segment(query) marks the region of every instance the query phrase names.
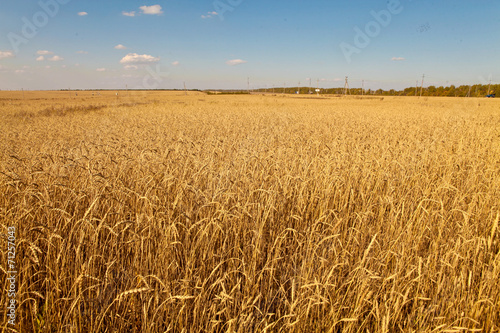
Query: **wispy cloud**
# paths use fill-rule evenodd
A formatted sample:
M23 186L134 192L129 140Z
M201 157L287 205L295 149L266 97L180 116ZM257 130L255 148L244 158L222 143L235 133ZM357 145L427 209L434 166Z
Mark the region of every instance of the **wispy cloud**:
M54 57L48 58L48 60L53 62L62 61L65 59L57 55L52 56Z
M123 10L122 15L130 17L134 17L136 13L135 11L128 12L124 11Z
M106 71L106 68L97 68L96 71L98 72L102 72Z
M45 59L46 58L42 55L38 57L37 56L36 61L44 61Z
M124 50L128 48L124 46L125 45L119 44L114 47L114 48L118 50Z
M180 62L179 61L175 61L170 64L173 66L179 66L180 64Z
M2 59L14 57L15 56L13 52L11 51L0 51L0 60Z
M230 66L233 66L242 64L247 63L247 61L240 59L232 59L234 60L230 60L226 61L226 64Z
M124 68L126 70L137 70L139 67L135 65L125 65Z
M145 64L156 63L160 61L160 57L154 57L150 55L145 55L147 54L140 55L136 53L130 53L123 57L120 61L121 64Z
M87 16L88 14L89 13L82 11L84 12L80 12L76 15L81 16Z
M88 54L88 52L86 51L81 50L76 52L78 54Z
M405 58L401 57L394 57L390 60L393 61L402 61L406 60Z
M163 14L162 7L159 5L153 5L151 6L143 6L139 7L143 14L154 15L158 15Z
M215 11L210 11L212 12L207 12L207 14L203 15L200 16L204 19L206 19L211 18L218 15L219 14Z
M52 55L53 53L53 52L46 50L38 50L37 53L39 55Z

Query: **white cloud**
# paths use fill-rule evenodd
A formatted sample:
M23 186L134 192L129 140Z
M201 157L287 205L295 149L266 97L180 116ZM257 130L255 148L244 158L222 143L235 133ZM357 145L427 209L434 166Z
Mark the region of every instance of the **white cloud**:
M128 48L124 46L125 45L119 44L114 47L114 48L120 50L124 50Z
M139 7L141 10L143 14L154 15L159 15L163 13L162 8L160 5L155 5L151 6L143 6Z
M130 53L123 57L120 61L121 64L143 64L156 63L160 61L160 57L154 57L150 55L145 55L147 54L140 55L136 53Z
M106 71L106 68L97 68L96 71L98 72L102 72Z
M390 60L395 61L402 61L407 60L405 58L401 57L394 57Z
M171 63L172 66L176 66L180 65L180 62L179 61L175 61Z
M0 60L6 58L10 58L15 56L13 52L11 51L0 51Z
M124 68L126 70L137 70L139 67L135 65L125 65Z
M89 14L86 12L80 12L79 11L78 16L85 16Z
M55 62L57 61L61 61L65 59L57 55L55 55L52 57L47 59L47 60Z
M76 52L78 54L88 54L88 52L86 51L81 50Z
M38 57L37 56L36 61L44 61L45 59L46 58L42 55Z
M38 50L37 53L39 55L52 55L53 53L53 52L46 50Z
M23 70L17 69L19 70L15 70L16 75L17 74L20 74L25 73L25 70Z
M134 17L136 12L135 11L127 12L123 11L122 14L122 15L130 17Z
M230 66L233 66L242 64L247 63L247 61L240 59L232 59L234 60L230 60L226 61L226 64Z
M201 15L201 16L203 19L212 18L213 16L217 16L219 14L215 11L210 11L205 15Z

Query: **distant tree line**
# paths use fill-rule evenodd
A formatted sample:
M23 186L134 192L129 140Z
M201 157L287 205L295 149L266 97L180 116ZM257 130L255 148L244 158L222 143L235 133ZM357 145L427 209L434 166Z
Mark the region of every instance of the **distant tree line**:
M484 97L490 94L494 94L498 97L500 97L500 84L495 85L470 85L472 86L464 85L457 87L453 85L445 87L441 86L437 87L433 86L424 87L422 91L422 96L429 96L462 97ZM380 89L376 90L366 89L363 92L361 88L353 88L349 90L349 95L371 95L394 96L420 96L422 88L410 87L403 90L384 90ZM251 91L258 92L263 92L279 94L281 93L290 94L296 94L297 92L301 94L316 94L316 88L302 87L289 87L285 88L281 87L276 87L274 88L260 89ZM322 88L319 93L323 94L344 95L344 88Z

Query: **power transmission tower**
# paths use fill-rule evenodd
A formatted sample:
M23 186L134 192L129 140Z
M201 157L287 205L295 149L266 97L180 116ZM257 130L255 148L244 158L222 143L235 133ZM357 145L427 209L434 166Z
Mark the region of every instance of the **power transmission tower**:
M344 96L348 95L347 94L348 92L350 96L350 89L348 81L348 76L346 76L345 79L344 92Z
M423 74L422 79L421 87L420 96L421 98L423 91L423 86L425 75L426 74Z

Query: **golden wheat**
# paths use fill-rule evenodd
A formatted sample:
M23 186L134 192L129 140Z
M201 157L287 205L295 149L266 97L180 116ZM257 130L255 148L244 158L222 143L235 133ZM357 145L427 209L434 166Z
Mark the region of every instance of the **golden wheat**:
M497 100L437 98L334 98L312 99L307 96L209 96L201 93L131 92L125 94L80 92L76 97L67 92L25 92L0 92L0 222L4 236L9 226L17 227L17 326L8 326L4 309L2 329L23 332L391 332L496 332L500 330L500 122L500 104ZM8 271L5 239L0 260L1 276ZM7 304L7 283L4 278L1 304Z

